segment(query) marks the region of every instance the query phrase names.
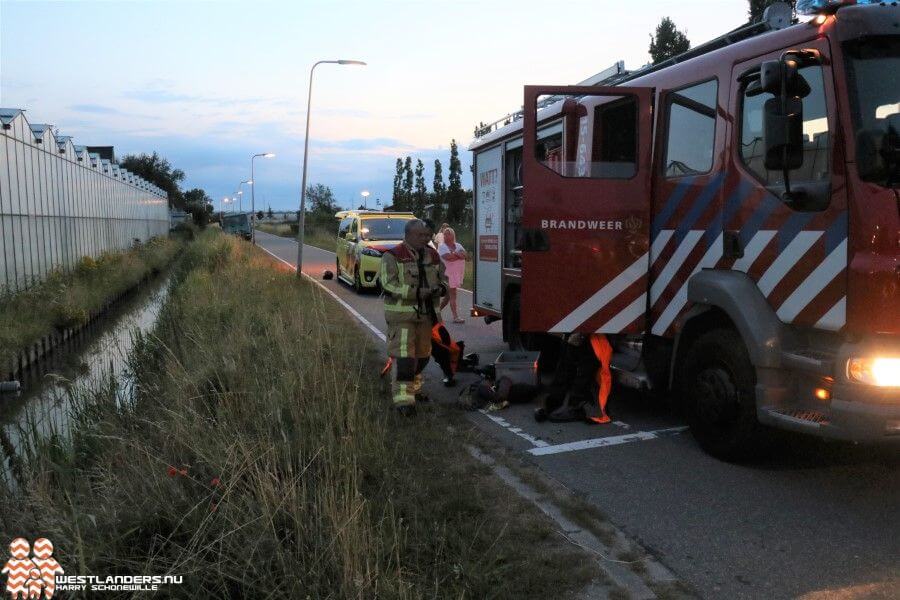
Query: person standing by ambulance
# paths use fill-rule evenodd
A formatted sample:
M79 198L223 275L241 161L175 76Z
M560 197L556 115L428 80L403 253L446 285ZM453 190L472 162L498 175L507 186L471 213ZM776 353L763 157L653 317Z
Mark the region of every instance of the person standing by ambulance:
M441 297L447 293L448 285L443 264L436 250L428 246L433 231L422 221L415 219L407 222L402 243L384 253L382 257L380 279L384 295L385 318L388 326L387 337L388 353L394 364L392 388L393 403L396 410L406 416L414 415L416 401L426 400L421 391L424 378L422 373L430 358L431 352L432 327L441 320L439 316Z

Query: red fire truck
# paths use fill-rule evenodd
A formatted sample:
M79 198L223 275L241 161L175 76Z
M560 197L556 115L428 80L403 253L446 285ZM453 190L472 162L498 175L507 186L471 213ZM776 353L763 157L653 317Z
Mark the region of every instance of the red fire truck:
M806 0L822 7L806 21L793 22L787 5L773 5L762 22L750 24L666 62L627 74L620 65L581 86L525 86L523 110L483 129L473 144L476 235L474 315L503 320L504 337L513 347L539 348L550 334L606 333L615 350L612 366L619 385L678 396L699 444L713 454L728 458L752 454L769 426L847 440L900 442L900 56L900 8L896 2L876 4L860 0Z

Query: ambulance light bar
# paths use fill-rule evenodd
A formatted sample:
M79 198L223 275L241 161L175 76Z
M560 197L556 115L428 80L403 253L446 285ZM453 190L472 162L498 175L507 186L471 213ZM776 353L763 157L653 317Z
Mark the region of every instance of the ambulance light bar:
M842 6L878 4L884 0L798 0L796 4L796 10L798 14L810 15L827 14L833 13Z

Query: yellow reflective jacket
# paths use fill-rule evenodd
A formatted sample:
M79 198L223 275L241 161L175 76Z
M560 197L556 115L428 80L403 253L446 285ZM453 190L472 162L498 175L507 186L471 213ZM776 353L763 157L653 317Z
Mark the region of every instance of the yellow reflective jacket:
M421 252L417 252L404 242L384 253L382 257L380 279L384 295L384 307L388 323L440 319L440 298L447 293L448 283L443 264L436 250L427 245ZM428 291L439 286L441 292L427 299Z

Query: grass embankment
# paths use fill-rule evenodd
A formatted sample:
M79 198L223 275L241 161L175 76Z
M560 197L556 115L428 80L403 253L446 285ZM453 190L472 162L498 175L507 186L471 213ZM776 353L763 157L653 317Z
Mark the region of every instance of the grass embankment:
M544 519L471 459L448 428L448 419L464 422L453 410L429 406L414 420L393 415L386 383L375 375L381 363L375 342L313 284L296 279L246 243L210 231L188 248L154 334L140 341L131 361L138 393L128 405L117 404L113 391L79 399L72 441L36 442L20 459L22 496L0 491L0 538L47 536L67 574L182 574L185 585L164 592L178 597L243 598L557 598L585 583L594 565L560 539Z
M72 271L55 270L42 282L26 290L0 297L0 364L4 364L23 350L54 331L85 324L92 315L112 299L135 285L147 275L158 272L172 261L181 246L181 242L166 238L154 238L147 243L127 251L102 253L99 258L83 257Z

